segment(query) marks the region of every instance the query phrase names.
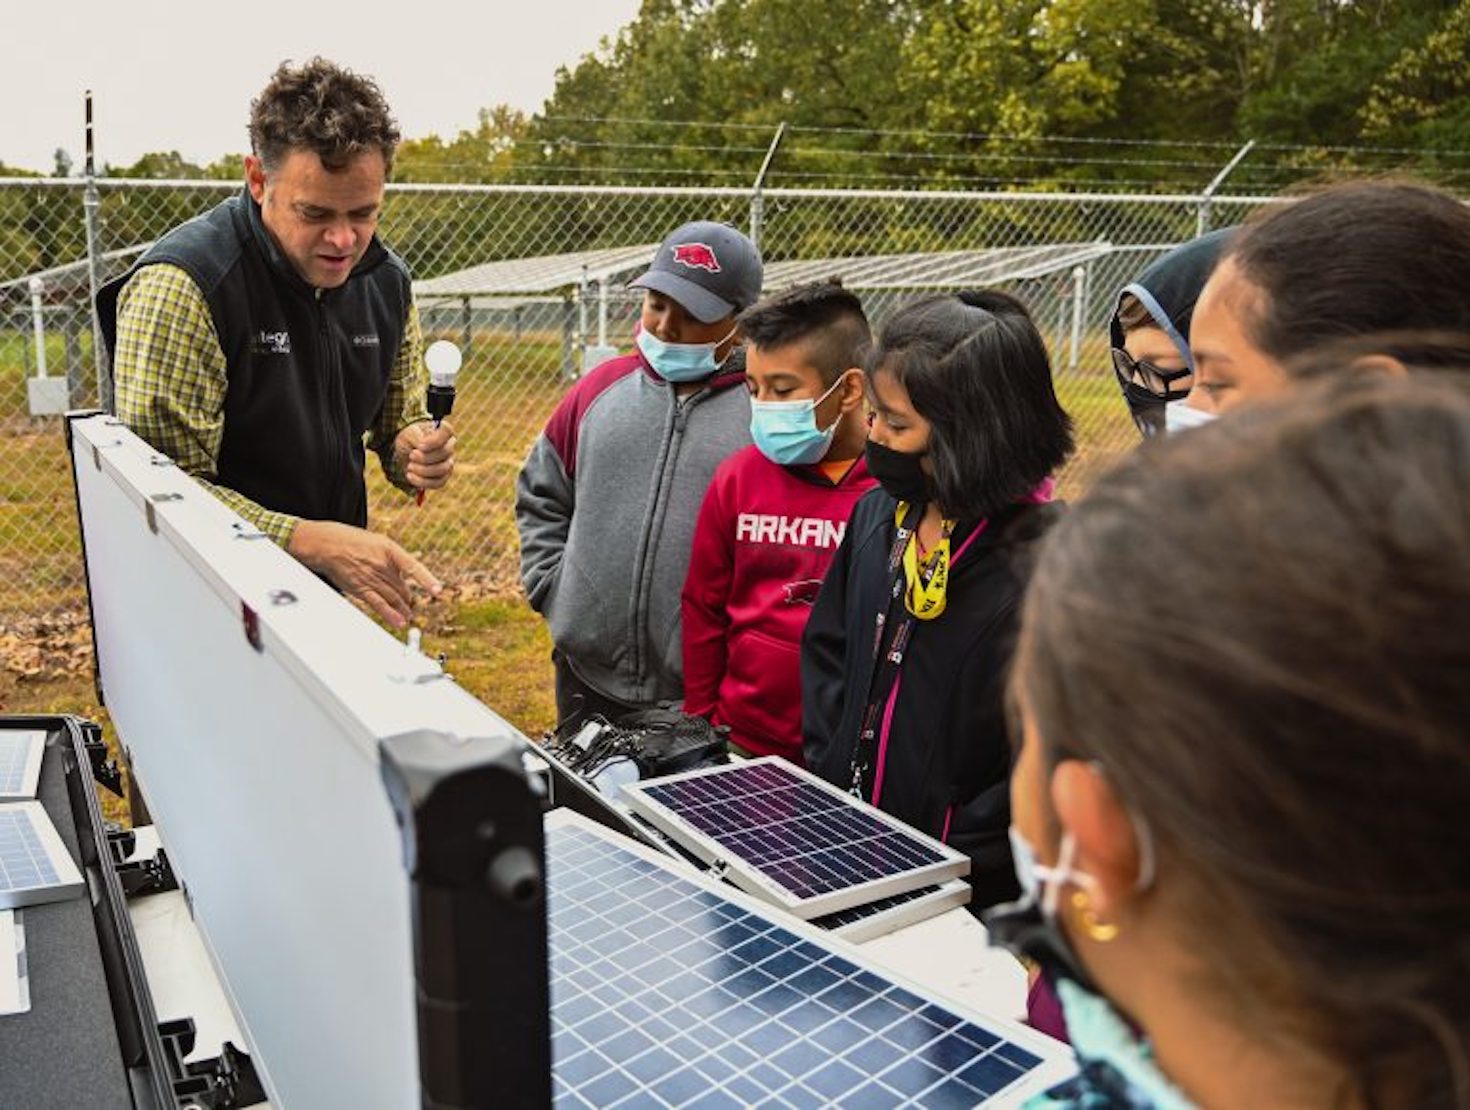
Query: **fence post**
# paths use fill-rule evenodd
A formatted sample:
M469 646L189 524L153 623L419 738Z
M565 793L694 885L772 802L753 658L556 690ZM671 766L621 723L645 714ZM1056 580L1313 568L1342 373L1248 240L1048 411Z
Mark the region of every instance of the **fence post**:
M46 340L43 313L44 281L39 277L32 277L28 284L32 307L33 329L35 341L35 358L36 378L47 379Z
M1197 212L1196 237L1204 234L1211 229L1211 208L1213 196L1223 184L1227 178L1255 145L1255 140L1251 139L1244 144L1206 187L1201 195Z
M779 125L767 151L754 183L750 206L750 239L759 251L763 229L764 206L763 189L767 175L788 125L783 121Z
M1074 371L1078 369L1085 307L1085 289L1086 271L1083 266L1079 265L1072 270L1072 313L1069 364L1070 370Z
M110 363L97 312L96 299L101 284L100 267L101 261L100 241L98 224L100 201L95 179L92 98L91 89L85 92L85 176L84 205L93 345L93 358L96 371L99 406L111 414L115 409L110 370Z
M588 309L587 300L590 289L590 281L588 268L584 263L580 281L576 288L577 328L576 348L577 354L578 378L584 375L592 368L586 365L586 355L588 344Z

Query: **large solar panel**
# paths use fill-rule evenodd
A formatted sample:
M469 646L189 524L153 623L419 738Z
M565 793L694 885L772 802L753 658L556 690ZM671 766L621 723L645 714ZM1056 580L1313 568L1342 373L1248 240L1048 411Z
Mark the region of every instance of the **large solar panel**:
M69 898L82 890L82 878L50 820L38 802L0 804L0 908L12 908Z
M740 1107L758 1105L801 1107L834 1104L855 1107L1012 1105L1072 1073L1070 1053L1056 1041L1005 1021L977 1019L893 977L864 967L857 951L800 922L777 923L767 908L563 809L547 817L554 1096L558 1107L653 1106Z
M775 756L653 779L622 788L632 809L709 865L717 874L807 920L967 874L969 858Z
M0 801L35 798L46 734L43 730L0 730Z

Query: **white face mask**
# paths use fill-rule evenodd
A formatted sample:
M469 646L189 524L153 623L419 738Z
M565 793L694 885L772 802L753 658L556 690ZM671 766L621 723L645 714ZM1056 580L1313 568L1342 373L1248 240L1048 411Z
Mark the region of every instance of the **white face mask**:
M1025 897L1037 903L1048 918L1054 918L1061 890L1069 881L1086 889L1093 889L1097 883L1092 876L1073 867L1072 862L1076 850L1075 837L1069 832L1064 835L1055 866L1039 864L1034 848L1013 824L1008 831L1016 877ZM1141 892L1150 888L1154 882L1156 865L1151 833L1139 818L1130 813L1139 855L1139 870L1134 889Z
M1176 401L1165 405L1165 429L1167 434L1171 435L1204 425L1216 419L1217 413L1207 411L1191 406L1188 401Z

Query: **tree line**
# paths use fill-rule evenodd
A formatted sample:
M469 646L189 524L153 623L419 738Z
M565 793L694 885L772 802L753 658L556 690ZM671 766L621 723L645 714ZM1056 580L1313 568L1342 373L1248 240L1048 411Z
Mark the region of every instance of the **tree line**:
M393 176L399 182L751 185L781 125L787 125L766 179L769 186L1198 191L1248 138L1258 144L1228 180L1234 193L1273 193L1305 178L1406 169L1466 192L1470 184L1470 0L824 0L645 0L636 18L575 64L558 70L553 92L540 111L529 115L502 105L480 109L475 126L452 136L409 137L401 146ZM56 207L74 208L74 198L0 197L0 251L8 273L75 259L80 226L56 227ZM241 180L239 152L199 166L170 151L102 170L111 177ZM567 220L566 204L523 201L496 223L506 230L494 253L514 256ZM395 212L395 242L453 234L457 199L422 197ZM597 245L612 232L592 210L579 214L575 245ZM426 243L424 253L449 265L460 251L450 240ZM176 203L197 211L197 197L157 198L151 205Z

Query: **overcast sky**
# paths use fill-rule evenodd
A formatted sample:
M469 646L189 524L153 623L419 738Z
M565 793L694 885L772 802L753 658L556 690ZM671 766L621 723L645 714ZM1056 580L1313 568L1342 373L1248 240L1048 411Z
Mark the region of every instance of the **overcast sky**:
M249 0L227 4L211 0L0 0L0 163L49 173L56 147L65 148L82 168L84 89L93 89L97 163L129 164L146 152L175 150L200 165L247 147L245 128L249 102L282 59L302 60L318 53L378 80L407 139L437 133L446 138L476 125L478 109L503 102L530 112L539 109L552 90L557 66L570 66L636 15L640 0L416 0L392 5L364 0Z

